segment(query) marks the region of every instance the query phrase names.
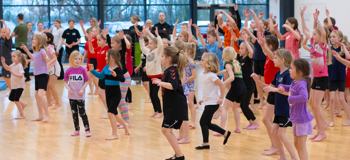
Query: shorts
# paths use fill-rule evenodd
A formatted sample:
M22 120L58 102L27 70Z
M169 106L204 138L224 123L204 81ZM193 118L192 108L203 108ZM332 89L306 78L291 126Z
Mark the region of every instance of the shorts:
M312 135L313 135L313 125L312 121L304 123L292 122L293 126L293 135L297 136Z
M334 91L339 90L339 92L343 92L345 91L345 87L346 83L345 81L332 81L328 82L330 83L329 91L331 92Z
M59 63L54 64L56 65L50 67L49 70L49 75L52 76L50 75L55 75L57 77L61 76L60 75L61 69L59 65Z
M275 105L275 92L269 92L267 99L267 103L273 105Z
M267 60L254 60L254 73L256 73L258 75L264 76L264 69L266 61Z
M35 91L36 91L40 89L44 89L46 91L49 78L49 75L47 74L42 74L38 75L35 75Z
M151 79L147 77L147 73L142 70L142 81L145 82L149 82L150 80Z
M182 124L183 120L163 120L162 124L162 128L166 128L170 129L171 128L176 129L180 129L180 128Z
M101 89L105 89L106 88L105 85L105 79L99 79L98 85Z
M284 128L288 127L292 127L292 122L291 122L289 117L287 117L275 115L273 122L274 123L279 124L279 127L283 127Z
M11 72L6 70L3 66L2 69L2 76L5 78L11 78Z
M89 58L89 64L93 64L94 68L95 71L97 68L97 59L95 58ZM87 71L89 71L89 67L87 64Z
M232 102L241 103L241 102L244 98L247 91L246 87L242 78L235 78L235 80L231 82L231 87L227 94L225 98L231 101Z
M325 91L327 88L328 82L329 84L328 79L328 77L315 77L311 86L311 89Z
M9 96L9 100L13 102L15 101L19 101L20 98L24 90L23 88L19 88L15 89L12 89Z

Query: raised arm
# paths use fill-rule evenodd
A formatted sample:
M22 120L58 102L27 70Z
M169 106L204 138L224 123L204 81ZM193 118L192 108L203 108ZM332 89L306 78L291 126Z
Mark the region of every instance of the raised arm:
M33 54L30 52L29 51L26 46L27 45L22 44L22 46L20 48L24 50L31 59L33 60Z
M196 30L197 39L198 38L199 38L203 47L205 48L205 44L206 44L204 40L202 34L201 36L200 30L196 24L191 25L194 26Z
M177 35L177 27L179 19L180 18L178 18L174 26L173 33L172 37L173 35L173 40L176 41L177 37L176 33Z
M88 39L89 46L89 50L91 54L95 54L95 53L92 43L92 37L91 32L90 32L87 37Z
M277 24L273 26L274 30L275 33L279 40L281 41L285 40L283 36L278 29L278 24ZM284 25L283 24L283 26L284 26Z
M237 28L237 24L233 18L228 14L222 10L220 10L220 13L224 14L229 21L233 24L233 28L231 29L236 30Z
M11 38L9 30L4 20L0 20L0 22L4 24L5 31L6 35L5 33L6 39L10 39Z
M272 18L273 18L273 13L271 12L269 12L269 17L268 21L269 23L269 27L271 35L275 35L275 31L276 33L274 26Z
M246 27L243 27L242 30L243 30L249 35L252 40L250 41L253 43L255 43L257 39L254 35L254 34L249 31Z
M275 59L274 58L273 52L268 48L266 43L265 40L265 36L261 33L259 32L257 33L258 37L258 42L262 48L265 55L271 60Z
M242 26L240 25L242 24L240 15L238 9L238 4L236 4L234 8L235 9L235 13L237 20L236 24L237 24L238 29L240 30Z
M198 41L197 41L193 39L192 28L191 30L192 24L192 20L191 18L188 24L188 32L189 38L188 39L188 43L192 43L193 42L197 45L198 45Z
M217 24L215 31L218 43L218 48L221 49L223 45L222 42L222 41L219 35L218 28L219 28Z
M253 54L254 52L250 44L248 43L251 43L246 40L248 39L245 39L243 43L245 43L247 47L248 52L249 54L248 53L249 58L253 59L251 58L253 58Z
M137 34L140 38L140 47L143 54L148 55L146 54L150 53L150 51L148 47L146 47L144 41L143 36L141 32L137 32Z
M334 30L333 24L330 18L329 14L329 10L327 9L326 8L326 12L327 20L328 22L326 27L332 31Z
M80 19L79 23L86 38L88 34L85 30L83 24L84 26L84 22L81 20Z
M261 30L259 31L264 32L264 30L262 26L261 25L260 20L252 9L250 9L250 10L254 17L254 21L256 22L257 29L258 31ZM261 13L262 15L263 13L262 11L260 14L259 12L259 17Z
M237 38L235 34L232 29L232 28L229 29L231 33L231 39L230 46L233 47L234 47L234 45L237 40Z
M310 36L310 32L306 25L304 17L304 13L307 8L307 6L304 6L301 12L301 19L302 27L302 31L305 36L305 37L302 43L302 46L305 50L310 51L310 47L307 44L308 39L309 41L311 34Z
M248 9L246 9L243 11L245 16L245 20L244 27L248 28L246 27L248 27L248 23L250 15L250 11L249 13Z

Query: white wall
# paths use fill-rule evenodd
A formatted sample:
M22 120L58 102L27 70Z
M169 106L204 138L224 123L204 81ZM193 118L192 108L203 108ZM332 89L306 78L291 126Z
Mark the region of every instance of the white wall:
M281 23L279 23L280 19L280 0L269 0L269 8L270 12L272 12L274 14L273 18L276 19L276 23L279 24ZM264 13L268 15L269 13Z
M336 26L342 31L344 35L350 36L350 22L346 18L350 15L349 12L350 0L295 0L295 13L294 17L298 19L299 24L299 29L301 29L301 20L300 15L301 9L303 6L307 6L307 9L304 14L305 18L306 24L310 31L312 31L313 25L313 14L311 13L315 12L316 7L320 12L319 20L320 20L323 25L323 21L325 17L326 19L325 9L327 8L330 12L330 16L336 19ZM305 50L301 49L301 56L309 56L309 54Z

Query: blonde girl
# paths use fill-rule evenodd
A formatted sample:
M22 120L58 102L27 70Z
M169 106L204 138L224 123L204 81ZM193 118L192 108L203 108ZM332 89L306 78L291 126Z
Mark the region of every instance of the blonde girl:
M89 76L88 78L87 71L81 65L83 62L83 57L80 52L76 51L73 51L70 56L69 59L70 68L67 69L64 78L64 85L67 89L69 93L68 96L70 103L72 114L75 130L75 132L70 136L78 136L80 133L80 129L78 116L79 114L81 118L85 128L86 136L89 137L91 136L89 124L87 115L85 109L85 90L88 84Z
M22 48L33 61L34 66L35 86L35 96L39 113L39 116L35 119L31 121L37 121L48 122L50 118L47 102L45 97L44 96L44 92L46 91L48 82L49 80L49 74L47 66L47 62L45 61L44 57L47 56L47 48L46 43L47 45L46 38L42 35L37 34L33 36L32 44L32 48L34 52L33 54L29 52L29 51L26 46L22 44ZM44 116L43 109L45 113L45 115Z
M231 134L231 132L224 129L216 125L211 123L212 118L214 114L218 109L223 102L225 92L225 88L224 83L220 80L216 74L220 69L219 60L215 53L204 53L201 59L200 64L204 71L200 75L203 99L199 101L199 105L203 104L205 105L203 113L200 119L200 123L202 132L203 140L203 144L195 148L198 150L210 149L209 142L209 129L224 135L224 140L223 144L226 145L227 141ZM231 47L233 49L229 49L234 51L235 50ZM218 94L220 89L220 95ZM232 75L232 73L230 77L234 75ZM231 69L232 72L232 66Z
M15 103L17 107L20 114L20 116L16 118L14 118L18 120L21 119L25 119L25 117L23 113L24 108L28 105L19 100L24 90L25 85L24 76L24 70L27 66L26 54L22 54L19 50L18 50L11 52L12 62L13 62L10 66L6 65L4 57L1 57L1 61L3 65L3 66L6 70L11 72L11 91L9 96L9 100Z
M244 97L247 91L243 78L241 66L237 59L237 54L234 48L232 47L226 47L223 51L223 59L225 62L225 69L228 75L228 78L222 83L225 85L231 83L231 86L225 98L221 113L221 123L220 123L222 128L225 128L227 120L227 113L230 108L231 108L234 113L234 116L236 124L236 128L233 132L239 133L241 132L240 127L240 117L239 113L238 108Z

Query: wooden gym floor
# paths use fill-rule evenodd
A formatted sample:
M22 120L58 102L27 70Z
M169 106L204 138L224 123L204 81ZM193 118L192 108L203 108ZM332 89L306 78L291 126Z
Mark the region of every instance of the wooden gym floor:
M108 119L99 119L107 113L105 109L97 96L86 96L86 108L91 129L92 137L86 139L84 131L79 137L73 137L69 136L74 132L74 127L67 92L63 85L63 81L58 81L56 87L62 102L62 107L56 110L50 110L51 119L48 123L36 122L30 121L38 116L38 112L34 95L34 80L27 84L21 100L29 105L24 111L26 118L25 120L14 120L19 114L14 103L10 102L6 96L9 92L8 89L0 92L0 160L60 160L65 159L78 160L105 160L109 159L128 160L163 160L172 156L174 152L166 139L160 131L162 119L155 119L148 117L154 112L151 103L145 103L147 96L146 92L140 84L131 86L133 94L133 106L130 111L131 127L131 136L125 136L122 129L118 130L119 140L107 141L104 139L111 134L111 129L110 124ZM204 106L200 106L197 112L197 129L190 130L190 137L191 143L181 145L181 148L187 160L222 160L226 159L241 160L271 160L278 159L279 155L267 156L262 156L263 149L270 147L270 142L265 128L261 121L266 110L256 110L255 113L259 121L262 125L256 130L242 130L241 134L233 133L226 146L222 145L223 137L214 137L211 130L210 134L211 150L197 151L194 148L202 143L202 137L200 127L198 122ZM336 118L335 126L327 129L328 138L322 142L315 142L307 141L307 147L310 160L342 160L349 159L350 143L350 127L340 127L346 120L346 115L343 111L343 118ZM233 131L235 127L232 111L229 111L229 120L227 124L228 130ZM288 128L286 135L293 144L292 128ZM241 128L246 125L247 121L243 114L241 114ZM197 86L196 95L199 100L201 97L201 89ZM328 119L330 119L329 110L325 110ZM81 130L83 131L83 126L79 116ZM213 120L214 123L219 124L219 120ZM290 158L289 153L285 150L289 160ZM178 136L178 131L173 132Z

